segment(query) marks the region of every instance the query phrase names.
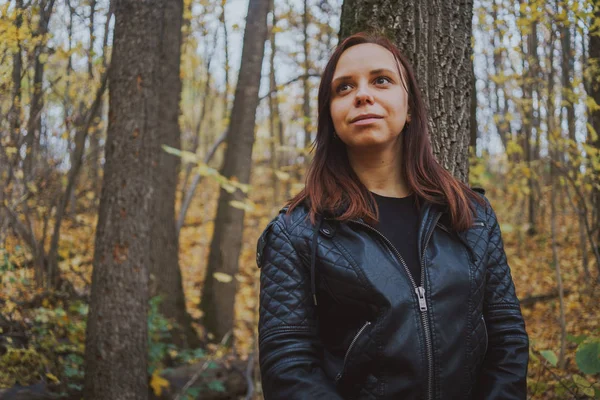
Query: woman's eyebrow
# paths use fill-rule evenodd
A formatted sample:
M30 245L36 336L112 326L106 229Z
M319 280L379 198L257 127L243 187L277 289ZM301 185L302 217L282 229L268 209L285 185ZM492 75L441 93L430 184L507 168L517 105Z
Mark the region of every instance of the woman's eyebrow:
M397 77L397 72L395 72L389 69L385 68L378 68L380 69L375 69L370 71L369 75L376 75L382 73L386 73L390 75L396 75ZM351 79L353 77L350 75L347 75L343 76L337 77L332 80L332 84L336 82L337 81L342 81Z
M397 75L397 72L395 72L389 69L385 68L379 68L381 69L376 69L371 71L370 74L373 75L379 74L382 73L386 73L392 75Z

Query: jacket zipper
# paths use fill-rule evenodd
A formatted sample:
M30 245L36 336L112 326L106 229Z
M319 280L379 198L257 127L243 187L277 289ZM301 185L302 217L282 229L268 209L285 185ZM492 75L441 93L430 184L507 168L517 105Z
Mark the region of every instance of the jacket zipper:
M359 330L354 337L349 346L345 354L342 369L338 374L336 377L336 382L340 380L343 375L346 366L347 360L348 357L357 340L363 332L371 323L370 321L367 321Z
M350 221L365 227L370 230L377 233L387 244L394 252L397 258L403 266L416 293L421 313L421 320L425 336L427 358L428 364L428 372L427 376L428 382L426 399L432 399L433 379L433 355L431 333L429 322L427 315L427 304L425 295L426 293L424 285L425 279L425 251L436 225L442 215L438 212L432 225L433 227L429 232L423 247L421 261L421 286L417 286L415 281L406 263L400 253L385 235L375 228L359 220L352 220Z
M488 334L487 327L484 316L482 314L481 319L483 323L485 336L486 344L486 350L484 353L484 360L487 353L487 349L489 345L489 338Z

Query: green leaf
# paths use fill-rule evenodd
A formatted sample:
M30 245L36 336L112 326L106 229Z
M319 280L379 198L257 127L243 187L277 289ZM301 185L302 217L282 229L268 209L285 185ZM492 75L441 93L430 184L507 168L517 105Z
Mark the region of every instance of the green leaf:
M595 392L594 388L590 386L591 387L583 388L582 387L582 392L587 396L592 398L595 397Z
M587 335L581 335L575 336L571 335L567 335L567 340L578 345L580 345L587 337Z
M209 384L207 385L210 390L218 392L222 392L221 393L226 391L226 389L222 382L217 380L207 383Z
M580 375L576 374L575 374L572 376L573 380L578 387L583 390L584 389L591 387L591 385L585 378Z
M195 387L189 387L185 393L185 396L189 399L196 399L200 396L201 392L201 391L199 388Z
M557 356L554 351L548 350L544 350L539 353L553 366L556 367L558 360Z
M588 374L593 374L600 373L600 341L592 341L594 342L584 343L579 346L576 355L576 362L579 368L583 373Z

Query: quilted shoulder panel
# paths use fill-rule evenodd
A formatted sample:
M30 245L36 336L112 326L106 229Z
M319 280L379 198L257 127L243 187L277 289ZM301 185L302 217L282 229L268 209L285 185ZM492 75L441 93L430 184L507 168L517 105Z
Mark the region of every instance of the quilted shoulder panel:
M260 282L260 311L259 332L263 333L269 329L280 326L306 326L315 324L315 311L311 298L310 281L308 270L302 261L290 237L287 225L290 221L288 216L281 214L271 222L259 240L257 247L257 256L260 260L261 271Z
M486 277L485 306L492 307L495 305L512 304L518 306L519 304L515 291L514 285L504 247L500 226L496 214L489 201L484 197L486 199L485 220L486 230L488 234L486 256L487 260L486 267Z

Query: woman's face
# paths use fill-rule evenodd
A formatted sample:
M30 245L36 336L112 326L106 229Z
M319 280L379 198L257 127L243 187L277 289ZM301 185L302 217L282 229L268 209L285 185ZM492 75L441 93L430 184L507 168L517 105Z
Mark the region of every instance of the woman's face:
M332 95L330 105L330 110L335 130L340 139L351 149L366 149L372 147L386 147L395 143L407 120L407 93L399 73L399 65L391 52L376 44L367 43L353 46L343 52L337 64L332 81Z

